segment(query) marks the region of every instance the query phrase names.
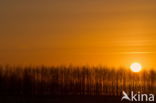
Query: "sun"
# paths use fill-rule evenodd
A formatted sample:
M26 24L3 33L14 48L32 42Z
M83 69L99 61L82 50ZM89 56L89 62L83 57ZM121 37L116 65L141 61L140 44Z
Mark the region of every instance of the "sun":
M140 72L142 68L142 67L140 63L132 63L130 67L130 69L134 72Z

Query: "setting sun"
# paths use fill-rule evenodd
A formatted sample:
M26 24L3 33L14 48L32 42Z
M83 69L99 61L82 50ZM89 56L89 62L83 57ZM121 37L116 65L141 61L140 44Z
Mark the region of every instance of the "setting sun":
M142 67L140 63L133 63L132 65L131 63L130 69L134 72L140 72L142 68Z

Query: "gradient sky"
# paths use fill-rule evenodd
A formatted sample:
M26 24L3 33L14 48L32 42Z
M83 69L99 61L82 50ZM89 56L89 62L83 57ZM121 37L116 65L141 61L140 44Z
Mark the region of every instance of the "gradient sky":
M139 62L145 67L152 67L156 66L156 5L156 0L1 0L0 3L0 64L5 65L5 64L16 65L42 65L66 65L70 64L77 65L97 65L116 66L114 67L123 66L127 66L134 62Z

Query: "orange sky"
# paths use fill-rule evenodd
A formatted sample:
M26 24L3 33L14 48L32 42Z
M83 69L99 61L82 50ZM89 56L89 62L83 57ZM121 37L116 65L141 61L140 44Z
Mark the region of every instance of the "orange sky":
M5 65L5 64L26 65L32 64L35 65L59 65L61 64L66 65L70 64L77 65L99 65L116 66L114 67L123 66L129 66L133 62L138 62L142 63L143 67L155 67L156 55L156 13L156 0L43 0L45 1L37 0L28 1L16 0L6 0L4 1L0 1L0 64Z

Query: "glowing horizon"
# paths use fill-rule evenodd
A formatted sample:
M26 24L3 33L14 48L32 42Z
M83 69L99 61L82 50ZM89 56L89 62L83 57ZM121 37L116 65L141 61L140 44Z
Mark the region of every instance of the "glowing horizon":
M156 23L156 7L155 5L156 1L152 0L133 0L129 1L121 0L114 0L110 1L102 0L91 1L83 0L76 1L70 0L65 1L61 0L55 1L56 0L48 1L49 0L41 1L10 1L0 1L0 12L1 10L0 19L1 22L0 27L0 64L4 65L8 64L13 65L55 65L104 65L113 67L117 67L122 66L129 67L129 63L130 64L137 61L147 68L156 67L155 60L156 62L156 29L155 31Z

